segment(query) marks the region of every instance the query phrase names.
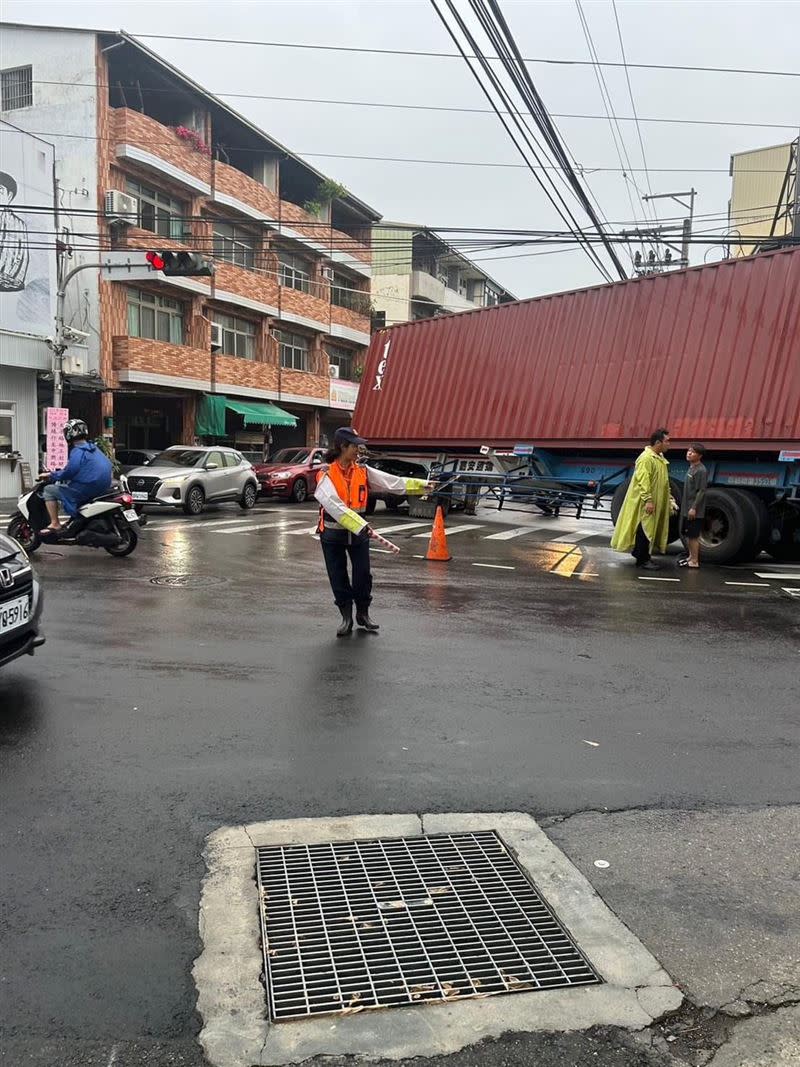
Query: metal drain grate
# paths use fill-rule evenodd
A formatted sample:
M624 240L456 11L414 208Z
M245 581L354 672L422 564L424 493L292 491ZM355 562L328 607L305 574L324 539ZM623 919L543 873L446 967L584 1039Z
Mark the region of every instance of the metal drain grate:
M450 1001L532 990L592 984L601 981L495 831L312 845L268 846L257 848L258 883L270 1016L273 1021L434 1001Z
M216 576L207 576L192 574L177 574L173 575L162 575L149 578L150 583L159 586L191 588L204 588L217 585L225 584L226 579Z

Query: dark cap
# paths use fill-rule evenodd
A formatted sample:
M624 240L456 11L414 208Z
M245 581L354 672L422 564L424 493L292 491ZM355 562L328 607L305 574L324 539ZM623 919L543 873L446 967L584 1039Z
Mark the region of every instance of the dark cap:
M16 181L11 175L5 172L0 172L0 185L8 190L10 197L12 200L16 197L18 190Z
M341 427L335 431L334 438L335 443L340 444L366 445L368 441L358 435L354 429L350 427Z

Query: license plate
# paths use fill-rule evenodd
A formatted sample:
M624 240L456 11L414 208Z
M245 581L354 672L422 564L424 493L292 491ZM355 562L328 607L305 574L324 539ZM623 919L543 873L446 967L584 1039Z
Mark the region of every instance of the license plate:
M0 605L0 634L4 633L22 625L28 621L30 616L29 596L25 595Z
M135 509L125 509L123 512L124 517L130 522L137 522L139 517Z
M148 492L132 492L131 496L134 501L148 501Z

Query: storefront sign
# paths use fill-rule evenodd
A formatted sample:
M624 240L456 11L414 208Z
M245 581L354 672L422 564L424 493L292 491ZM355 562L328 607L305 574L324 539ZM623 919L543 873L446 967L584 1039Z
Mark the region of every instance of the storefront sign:
M63 428L69 418L69 409L48 407L46 411L46 468L51 471L63 468L67 464L68 452L67 443L63 435Z
M330 383L330 408L353 410L355 408L358 395L359 387L358 383L344 380L332 379Z

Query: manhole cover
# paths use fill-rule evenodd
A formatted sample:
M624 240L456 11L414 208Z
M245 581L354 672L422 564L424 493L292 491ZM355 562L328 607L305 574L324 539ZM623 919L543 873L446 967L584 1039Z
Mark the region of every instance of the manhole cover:
M184 574L178 574L176 575L168 575L156 576L149 579L150 583L156 585L161 586L195 588L204 588L224 584L226 579L220 577Z
M369 1009L599 983L600 979L496 833L487 832L309 845L266 846L257 848L258 883L270 1017L275 1022L335 1012L349 1014Z

